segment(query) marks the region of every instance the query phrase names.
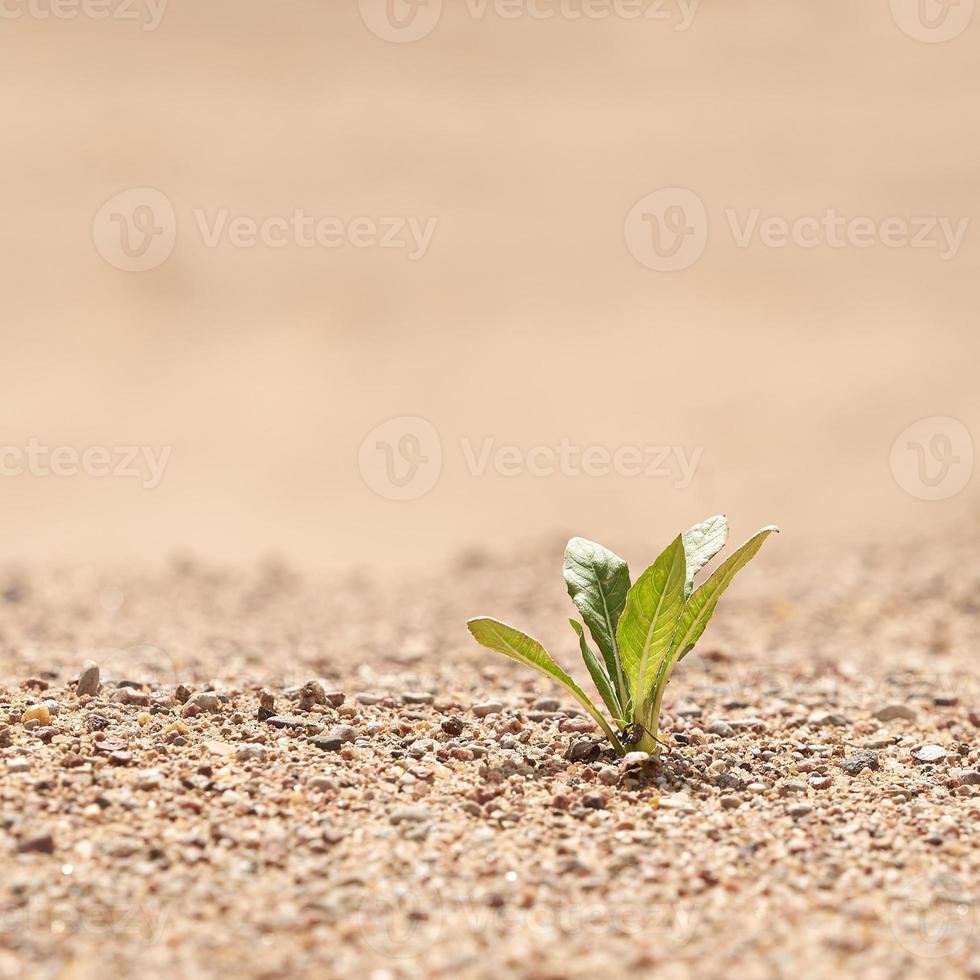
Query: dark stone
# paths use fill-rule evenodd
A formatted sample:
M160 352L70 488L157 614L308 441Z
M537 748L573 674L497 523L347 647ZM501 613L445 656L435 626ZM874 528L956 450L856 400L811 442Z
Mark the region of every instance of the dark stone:
M570 744L564 755L565 760L576 762L588 762L597 758L600 752L600 747L594 740L580 740Z
M858 752L846 758L840 762L840 768L846 773L851 776L858 776L865 768L875 771L879 769L879 759L877 753L871 750Z
M452 716L439 723L442 731L453 737L459 736L464 731L464 724L459 718Z
M18 842L17 847L17 851L21 853L36 853L53 854L55 847L54 839L52 835L48 833L24 839Z
M320 727L317 725L312 725L308 719L298 716L278 715L274 715L264 720L273 727L281 729L300 730L305 730L311 727L315 729Z
M343 746L344 742L342 738L332 735L315 736L310 740L313 745L323 751L335 752L340 751Z

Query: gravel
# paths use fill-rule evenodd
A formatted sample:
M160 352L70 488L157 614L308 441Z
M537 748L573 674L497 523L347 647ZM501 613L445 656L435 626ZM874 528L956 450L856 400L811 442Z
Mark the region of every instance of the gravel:
M840 764L840 768L847 774L851 776L856 776L866 770L877 770L880 768L878 755L873 751L862 751L847 757Z
M88 659L83 665L75 689L76 696L94 696L98 694L100 683L100 669L97 663Z
M886 722L899 719L915 721L917 717L915 710L910 706L903 704L891 704L883 707L874 712L874 717L878 720Z
M381 979L634 976L863 977L965 976L976 957L977 822L980 818L980 687L972 652L980 647L973 540L947 540L940 553L928 542L909 543L910 555L862 552L846 563L795 552L787 565L747 572L720 604L706 655L685 658L667 691L659 763L638 751L618 760L577 703L543 678L474 646L461 624L484 610L527 626L587 685L574 642L564 644L568 601L551 579L553 547L469 574L445 572L385 592L362 583L270 582L260 569L146 572L107 580L128 599L115 613L99 612L100 576L37 573L21 602L3 607L0 706L1 976L106 976L254 977L359 976ZM78 695L78 650L91 651L103 668L97 693ZM168 648L158 660L109 655L128 639ZM921 706L913 718L880 719L877 712L911 701ZM957 690L958 704L934 706L936 695ZM811 724L814 715L850 719L847 725ZM47 721L22 716L51 700ZM936 622L944 623L942 656L935 654ZM774 614L773 595L791 611Z
M497 714L503 711L504 707L502 703L494 701L489 701L476 704L472 706L472 713L478 718L483 718L493 714Z
M345 743L343 739L334 735L314 736L310 741L312 745L324 752L339 752Z

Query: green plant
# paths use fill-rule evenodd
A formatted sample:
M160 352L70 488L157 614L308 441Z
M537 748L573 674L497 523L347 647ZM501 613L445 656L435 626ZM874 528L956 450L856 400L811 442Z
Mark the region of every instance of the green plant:
M612 717L613 726L574 680L556 663L538 641L514 627L486 616L468 620L468 628L481 645L530 666L564 685L598 723L620 755L634 747L658 755L659 718L663 696L676 665L696 646L719 600L739 570L753 558L775 526L762 528L715 569L696 590L693 579L728 542L728 520L721 515L704 520L676 538L632 585L626 562L600 545L579 537L570 540L565 550L564 573L567 589L600 653L591 648L581 624L573 618L569 621L577 636L582 657L603 703Z

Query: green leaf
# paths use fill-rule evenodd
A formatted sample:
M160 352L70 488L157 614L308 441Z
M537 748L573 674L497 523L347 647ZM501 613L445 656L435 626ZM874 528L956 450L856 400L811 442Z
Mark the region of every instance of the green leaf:
M682 659L694 646L702 634L721 596L726 590L738 572L753 558L769 535L780 530L775 526L769 526L759 531L720 565L701 587L691 595L681 617L671 651L671 659L676 660Z
M631 686L634 707L644 702L655 680L658 666L670 649L678 619L684 607L684 587L686 579L686 563L682 536L678 535L672 543L638 579L628 593L626 605L619 624L618 641L623 666Z
M537 670L564 685L598 723L619 753L623 752L622 746L605 719L587 695L551 657L538 641L519 630L489 617L478 617L468 621L467 626L476 640L484 646Z
M620 703L626 705L628 694L626 680L621 667L617 643L617 628L630 586L629 570L626 562L612 552L596 543L580 537L574 537L566 545L563 570L568 592L582 616L605 662L607 674L615 685Z
M691 595L695 576L726 544L729 533L728 519L723 515L717 515L697 524L683 534L687 570L685 589L685 599Z
M589 646L582 627L576 620L570 618L569 623L577 634L583 659L601 697L614 720L622 720L624 715L615 692L605 671L598 658Z

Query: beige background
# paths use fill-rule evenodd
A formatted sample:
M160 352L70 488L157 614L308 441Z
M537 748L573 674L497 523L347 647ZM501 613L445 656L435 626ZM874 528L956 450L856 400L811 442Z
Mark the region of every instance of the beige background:
M956 257L943 262L933 249L736 248L725 221L726 208L794 218L834 209L850 217L971 216L980 198L976 117L980 95L980 18L944 45L912 39L898 28L886 1L702 2L687 32L660 21L472 18L461 0L446 5L436 30L413 44L391 44L369 32L353 2L171 1L156 32L128 20L0 20L2 339L1 444L173 446L162 486L146 491L131 479L0 477L4 555L13 559L156 562L178 548L225 561L275 552L309 568L426 566L478 541L502 551L535 532L578 531L627 552L716 510L728 511L737 535L776 520L800 542L946 530L958 518L976 521L976 479L949 501L920 501L891 476L888 457L897 434L920 417L951 416L980 434L977 386L980 228L971 226ZM408 215L439 220L431 248L419 262L394 249L206 248L193 211L222 209L260 219L301 209L321 217ZM694 482L683 490L660 478L469 475L466 470L459 439L522 445L674 445L704 452ZM632 257L624 239L624 217L638 199L663 186L689 187L705 202L710 230L704 257L684 272L651 272ZM429 419L443 440L443 476L422 499L395 503L370 491L357 467L360 442L383 419L409 415ZM138 185L159 188L174 205L178 230L173 255L155 270L136 273L114 269L93 246L93 218L107 198Z

